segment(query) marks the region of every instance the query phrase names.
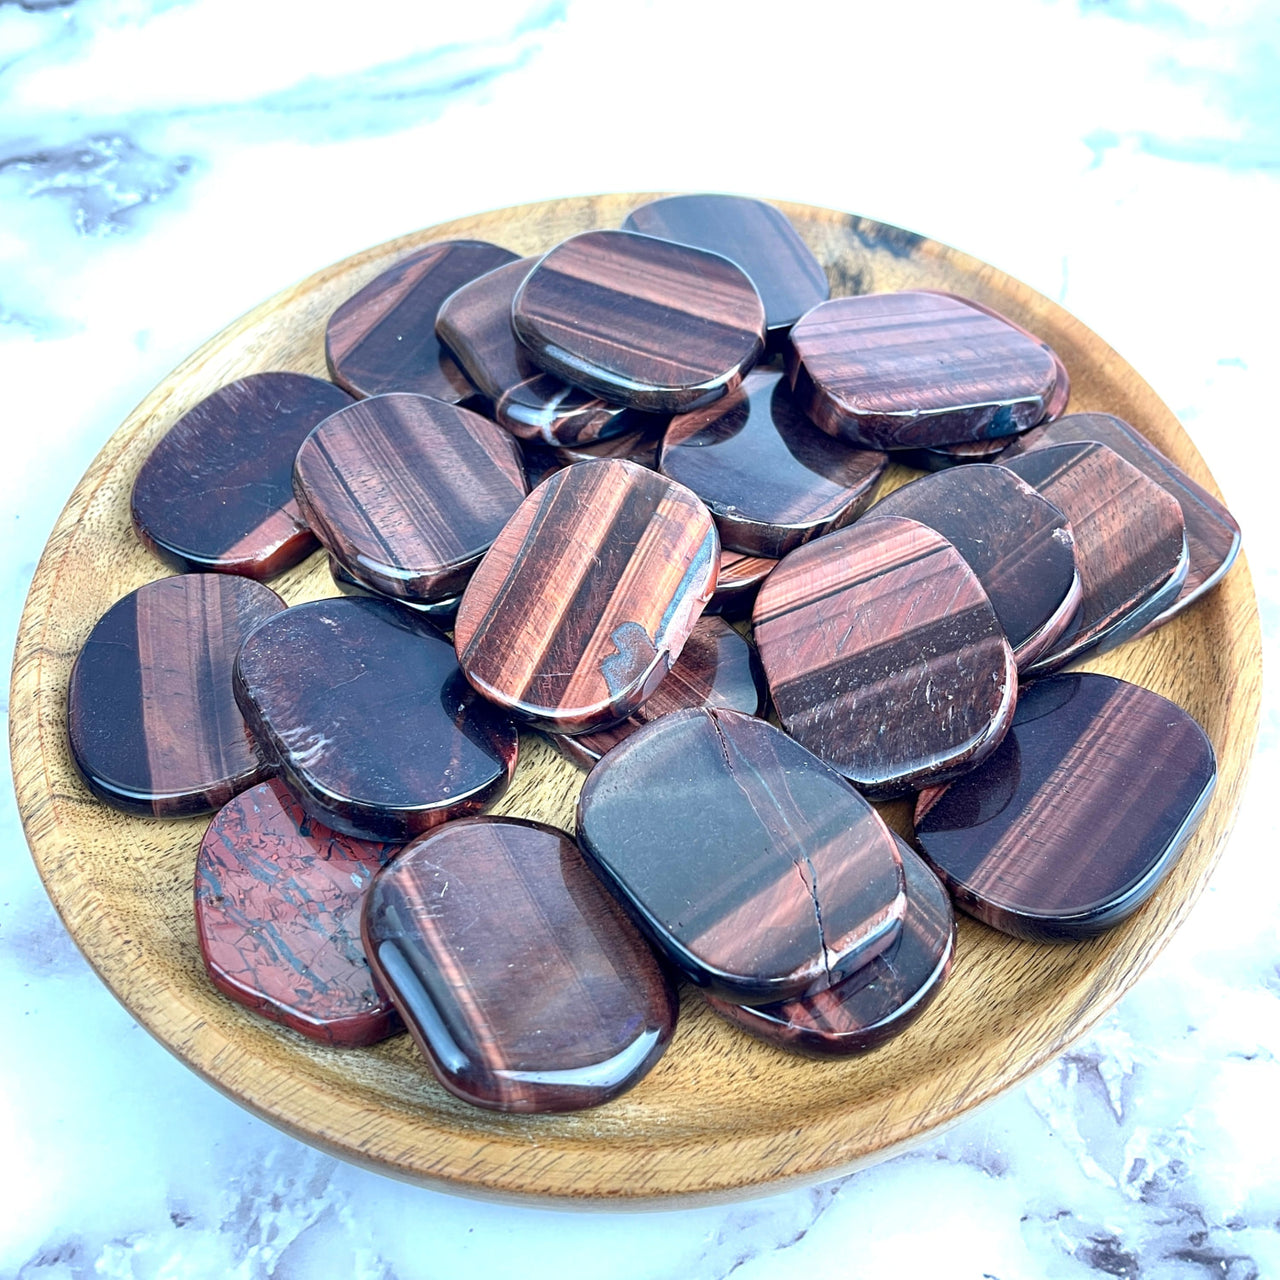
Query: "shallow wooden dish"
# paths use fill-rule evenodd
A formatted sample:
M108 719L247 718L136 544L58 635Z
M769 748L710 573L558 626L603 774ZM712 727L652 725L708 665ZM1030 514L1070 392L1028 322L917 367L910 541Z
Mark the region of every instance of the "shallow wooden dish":
M309 1143L379 1171L452 1191L613 1207L742 1197L779 1184L819 1180L888 1155L952 1122L1037 1069L1090 1027L1138 977L1178 926L1204 887L1236 815L1259 722L1260 627L1248 568L1241 561L1216 590L1163 629L1088 665L1157 690L1196 715L1215 745L1221 776L1207 816L1164 886L1136 917L1098 941L1054 947L1018 942L962 919L955 972L939 1000L907 1034L867 1058L829 1064L792 1057L758 1043L712 1016L695 991L685 991L680 1025L668 1054L638 1088L605 1108L566 1117L507 1117L468 1108L437 1086L405 1035L370 1050L329 1050L244 1011L218 994L205 977L192 923L192 870L206 819L166 822L123 816L95 801L76 775L66 746L65 705L70 664L95 621L118 597L167 571L138 543L129 524L130 485L151 447L182 412L226 381L254 370L282 368L323 375L322 327L335 306L400 255L432 239L467 236L491 239L527 255L585 228L618 226L641 195L614 195L521 206L446 223L359 254L277 295L219 334L163 381L114 434L69 499L40 562L22 620L12 680L12 749L19 806L37 866L66 925L98 973L141 1024L206 1080L265 1119ZM922 286L959 292L991 304L1053 343L1072 376L1071 410L1109 410L1131 421L1207 488L1214 480L1170 411L1123 360L1061 308L986 264L899 229L824 209L784 204L783 208L829 271L836 295ZM528 737L514 785L497 809L571 828L574 801L584 775ZM289 602L335 594L320 555L273 583Z

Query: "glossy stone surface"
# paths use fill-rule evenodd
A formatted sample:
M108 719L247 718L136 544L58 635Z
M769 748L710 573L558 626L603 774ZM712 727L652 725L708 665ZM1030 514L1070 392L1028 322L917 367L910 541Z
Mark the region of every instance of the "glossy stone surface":
M464 592L454 630L459 663L473 686L497 704L552 732L580 733L607 727L634 713L672 667L714 588L720 549L711 515L690 491L632 463L612 460L577 464L551 475L527 498L496 540Z
M937 532L907 518L867 516L852 526L802 547L785 558L762 585L754 609L754 634L777 713L786 731L870 795L887 797L944 780L972 766L996 748L1008 725L1018 689L1013 654L980 582L956 549Z
M991 462L1009 447L1011 440L1019 437L1003 437L999 439L946 445L930 449L915 449L895 451L892 459L901 465L926 472L933 472L971 463Z
M235 663L236 698L261 745L312 817L342 832L368 839L404 841L449 819L478 812L500 798L515 769L518 736L511 720L472 691L458 671L450 645L429 622L392 603L367 598L339 597L299 604L252 633Z
M69 685L68 734L73 759L91 790L102 800L127 811L163 818L209 813L268 774L246 729L232 693L232 669L239 646L260 622L286 609L282 600L269 588L247 578L221 574L195 574L164 578L144 585L114 604L95 625L74 663Z
M232 799L216 814L201 843L195 874L195 916L199 945L211 980L229 999L322 1043L346 1046L373 1044L402 1028L390 999L375 986L360 940L360 916L364 895L375 873L401 846L355 840L314 822L279 780L269 780Z
M426 618L443 630L451 630L460 602L460 595L447 597L434 601L413 601L386 596L353 576L330 554L327 559L330 575L336 588L344 595L369 597L390 601Z
M719 617L705 615L698 620L672 669L636 713L612 728L575 736L549 735L550 740L567 758L589 770L604 754L647 723L678 710L701 707L729 709L751 715L761 714L767 699L763 675L753 646L738 632Z
M772 558L747 556L739 552L722 550L716 590L705 612L734 618L749 615L761 583L776 566L778 561Z
M999 466L979 464L924 477L891 493L874 506L872 514L902 516L927 524L948 539L975 572L999 619L1020 667L1028 665L1058 638L1071 621L1081 602L1081 587L1076 568L1072 529L1064 514L1013 473Z
M805 998L765 1006L743 1007L710 997L707 1002L718 1013L756 1037L784 1049L814 1057L841 1057L868 1052L906 1030L932 1002L949 974L955 953L955 918L947 891L935 875L905 841L895 837L904 872L906 907L898 939L886 951L830 989Z
M1011 444L1008 457L1056 444L1095 440L1108 446L1172 496L1178 503L1183 515L1189 554L1189 570L1175 600L1155 620L1153 626L1163 622L1210 590L1232 566L1240 547L1240 527L1224 504L1183 472L1127 422L1108 414L1087 413L1070 415L1039 427Z
M1085 442L1044 447L1001 462L1059 508L1071 522L1076 544L1076 561L1082 589L1081 605L1069 625L1045 652L1025 668L1030 674L1050 671L1091 651L1111 648L1134 635L1174 603L1187 574L1189 561L1182 516L1178 501L1104 444Z
M364 917L365 950L438 1078L450 1092L475 1105L508 1112L561 1112L603 1104L637 1083L661 1056L672 1034L677 1012L675 994L651 951L584 862L572 840L554 828L523 820L479 818L459 821L414 843L378 876L368 896Z
M439 342L434 327L440 304L465 283L516 259L517 255L491 244L473 239L438 242L415 252L375 278L335 310L326 328L325 349L328 368L335 381L359 397L398 391L422 393L454 404L470 398L475 392L464 373Z
M667 428L658 459L659 471L695 491L715 515L723 546L751 555L778 558L801 544L852 521L866 508L889 459L883 452L852 447L817 430L793 401L782 372L755 371L748 375L741 387L707 408L674 417Z
M647 423L654 415L609 402L565 382L551 374L541 373L517 384L504 393L494 407L495 419L520 439L536 440L551 446L584 446L649 430Z
M997 318L948 296L912 291L834 299L810 311L792 331L787 370L798 401L815 423L828 433L871 448L918 449L1012 435L1040 421L1057 378L1054 358L1043 346Z
M579 462L614 458L631 461L648 469L656 470L658 453L668 419L660 415L633 413L632 422L642 424L633 430L596 443L552 446L552 452L563 465Z
M693 982L734 1003L769 1003L826 989L885 950L897 938L905 907L902 868L893 837L875 811L837 774L768 722L733 711L697 709L673 713L644 727L601 759L579 794L577 829L582 851L657 948Z
M181 572L206 570L266 579L302 561L315 547L315 541L297 507L292 488L293 459L304 438L326 417L353 402L347 392L321 379L288 372L265 372L229 382L185 413L163 436L141 467L132 490L131 511L135 531L152 552Z
M738 196L715 194L690 194L654 200L631 211L623 225L624 229L686 244L717 253L739 264L755 285L765 306L769 345L778 346L793 324L807 311L831 295L825 271L780 210L762 201Z
M980 767L936 794L921 798L916 817L916 837L927 859L947 884L958 905L991 926L1019 937L1046 941L1089 937L1127 918L1153 893L1195 828L1211 795L1216 773L1213 750L1201 728L1182 709L1149 690L1100 674L1065 674L1034 682L1022 692L1013 725L998 751Z
M728 259L690 247L628 232L603 230L579 233L548 252L523 283L513 303L515 332L541 367L610 401L647 411L677 413L708 404L734 388L764 348L764 307L750 279Z
M409 600L437 600L458 594L492 541L526 495L526 481L519 446L509 434L476 413L420 395L390 394L358 402L328 419L300 446L295 463L295 487L300 507L319 540L353 577L386 595Z

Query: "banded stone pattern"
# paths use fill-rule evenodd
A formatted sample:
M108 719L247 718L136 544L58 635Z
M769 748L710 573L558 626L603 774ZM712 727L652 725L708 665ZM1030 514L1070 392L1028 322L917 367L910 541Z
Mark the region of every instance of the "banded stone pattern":
M786 363L791 384L807 415L827 433L867 447L890 450L927 448L1012 435L1041 421L1057 376L1053 356L1039 343L1002 321L951 297L908 291L833 299L813 309L793 329Z
M313 822L283 784L274 778L233 798L218 812L201 842L195 872L195 914L198 940L210 979L229 999L322 1043L345 1046L370 1045L402 1029L391 1000L375 986L360 940L360 918L364 895L376 872L401 846L355 840Z
M464 592L454 631L459 661L468 680L488 698L539 727L555 732L581 733L609 726L635 712L675 662L715 585L720 548L710 513L690 491L632 463L610 460L573 465L551 475L531 493L496 539Z
M1090 937L1126 919L1156 890L1204 813L1216 779L1215 755L1203 731L1184 710L1151 691L1099 674L1063 674L1034 682L1023 693L1009 733L997 752L976 770L920 802L915 835L925 857L945 881L958 905L991 927L1040 942Z
M893 838L875 811L845 780L770 723L724 709L693 709L673 713L642 728L601 759L579 794L577 832L584 853L655 946L693 982L734 1003L765 1004L827 988L883 952L897 938L905 906L901 863Z
M388 394L357 402L326 420L298 449L294 473L298 503L319 540L352 576L388 596L427 602L458 594L492 541L526 495L526 479L518 444L509 434L477 413L418 394Z
M779 562L773 558L748 556L739 552L722 550L719 572L715 593L707 606L707 612L735 618L749 614L760 585Z
M674 992L649 948L590 871L572 840L554 828L523 820L478 818L459 821L412 844L378 876L368 896L364 917L365 950L442 1085L467 1103L505 1112L559 1112L600 1105L633 1086L653 1067L669 1041L678 1011Z
M592 393L573 386L550 374L543 373L516 384L504 393L495 405L494 416L499 423L521 439L536 441L551 447L592 446L615 438L651 432L649 421L653 415L605 401Z
M235 573L259 579L270 578L304 559L317 545L296 504L292 487L293 458L305 438L323 419L353 402L346 392L325 380L291 372L264 372L238 379L222 387L188 411L166 432L141 467L132 489L131 514L137 535L154 554L179 570Z
M193 574L164 578L144 585L114 604L94 627L73 665L69 684L68 733L73 760L92 792L108 803L126 811L163 818L209 813L269 773L249 736L232 692L232 667L242 642L260 623L285 609L284 602L270 589L251 579L225 574Z
M335 310L327 325L325 337L326 360L332 379L358 397L401 391L426 394L451 403L463 402L474 394L473 386L436 337L435 322L441 304L462 285L517 258L513 253L483 241L457 240L435 243L412 254L375 278Z
M980 582L956 549L937 532L911 519L868 515L854 525L798 549L783 560L761 587L754 609L754 633L777 714L789 733L868 794L884 798L945 780L980 761L994 749L1007 729L1018 689L1012 651Z
M764 308L753 284L743 271L728 259L687 246L623 231L602 230L579 233L550 250L525 280L513 302L513 322L518 336L542 368L613 402L648 411L679 413L710 403L734 388L764 350Z

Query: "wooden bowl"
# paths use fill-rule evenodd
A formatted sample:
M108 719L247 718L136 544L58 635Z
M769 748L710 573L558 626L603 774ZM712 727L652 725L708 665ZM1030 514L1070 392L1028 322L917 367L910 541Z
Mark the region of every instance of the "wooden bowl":
M493 240L523 254L539 253L572 232L620 225L629 208L651 196L623 194L528 205L448 222L361 253L270 299L210 341L162 382L112 436L68 501L40 561L23 616L12 678L12 752L20 811L37 866L67 927L98 973L137 1020L207 1081L284 1131L350 1161L437 1188L510 1198L608 1205L735 1198L781 1184L820 1180L885 1157L949 1124L1045 1064L1091 1026L1132 985L1182 921L1206 884L1238 809L1259 720L1260 626L1248 568L1241 560L1219 587L1164 628L1086 665L1152 688L1186 708L1205 727L1219 756L1219 785L1203 823L1157 895L1131 919L1099 940L1055 947L1019 942L962 918L955 972L937 1001L907 1033L866 1058L827 1063L792 1057L757 1042L713 1016L694 990L684 992L680 1023L667 1055L635 1090L595 1112L545 1117L506 1116L469 1108L438 1086L406 1035L363 1051L326 1048L245 1011L212 988L201 963L192 911L193 866L206 819L163 821L126 816L93 799L68 756L65 716L69 667L94 623L121 595L167 572L139 543L130 526L129 496L138 466L176 418L220 385L255 370L282 369L325 375L322 339L326 318L341 301L403 254L433 239L467 236ZM1053 343L1072 375L1071 410L1106 410L1129 420L1208 489L1214 480L1173 415L1117 353L1055 304L979 261L898 228L823 209L785 204L781 206L825 266L836 294L926 287L958 292L990 304ZM515 783L495 812L538 818L572 831L574 801L584 776L536 738L526 737ZM272 584L290 603L335 594L320 554Z

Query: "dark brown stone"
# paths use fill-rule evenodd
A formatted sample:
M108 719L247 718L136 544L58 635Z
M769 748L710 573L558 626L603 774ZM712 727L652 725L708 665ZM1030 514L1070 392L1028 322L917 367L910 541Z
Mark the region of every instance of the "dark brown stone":
M387 596L353 576L330 554L327 558L330 575L337 589L344 595L365 596L390 601L424 617L443 630L451 630L460 602L460 595L447 597L433 601L417 601Z
M554 828L514 818L481 818L458 821L413 843L375 879L364 913L365 950L378 973L443 1087L470 1104L507 1112L561 1112L601 1105L636 1084L661 1056L671 1036L677 1012L675 994L650 949L589 870L572 840Z
M934 530L907 518L866 516L857 523L791 552L767 578L755 602L754 633L777 714L786 731L870 795L887 797L943 781L973 766L995 749L1008 726L1017 692L1016 668L1007 639L976 576L955 548Z
M719 614L733 618L747 616L750 612L760 585L779 562L774 558L752 557L733 551L721 551L720 568L715 593L705 609L708 614Z

